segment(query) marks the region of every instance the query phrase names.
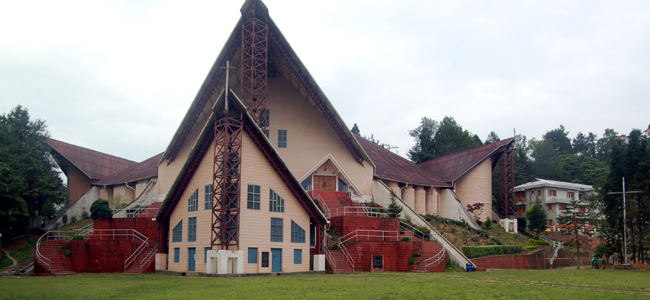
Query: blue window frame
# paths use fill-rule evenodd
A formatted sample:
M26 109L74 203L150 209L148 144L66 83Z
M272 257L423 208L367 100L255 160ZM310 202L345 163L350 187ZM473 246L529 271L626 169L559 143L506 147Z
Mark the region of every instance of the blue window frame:
M248 263L251 264L257 264L258 258L257 259L258 253L258 248L248 248Z
M294 264L302 264L302 249L294 249Z
M196 217L191 217L189 218L188 219L188 242L196 242L196 229L197 223L196 225L197 219Z
M284 212L284 199L282 198L278 195L271 189L270 190L270 206L269 211L274 212Z
M291 242L294 243L305 243L305 230L292 220L291 223Z
M249 209L253 209L260 210L261 196L261 187L258 185L253 185L249 184L248 186L247 201L247 208Z
M180 259L180 248L174 248L174 263L179 263Z
M173 235L172 242L182 242L182 220L174 227L173 231Z
M208 251L212 250L211 249L211 247L205 247L204 250L204 263L207 263L207 255Z
M313 190L312 187L312 177L310 176L304 180L301 184L303 188L307 191Z
M316 231L315 230L315 225L311 224L310 225L310 246L314 246L316 245L315 240L316 240L315 235Z
M287 148L287 130L278 130L278 148Z
M271 242L283 242L283 219L281 218L271 218Z
M188 202L188 212L194 212L198 210L198 187L193 194L189 197Z
M212 208L212 200L213 186L211 183L210 185L206 185L204 188L204 209L207 210L211 210Z
M344 182L341 178L338 178L338 191L347 192L348 192L348 184Z

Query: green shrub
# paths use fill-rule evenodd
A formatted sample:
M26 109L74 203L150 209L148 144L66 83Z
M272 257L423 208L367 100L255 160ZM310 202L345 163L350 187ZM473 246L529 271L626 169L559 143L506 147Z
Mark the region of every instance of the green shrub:
M417 226L414 228L425 234L429 234L431 232L429 228L425 226Z
M419 253L415 253L414 252L413 257L421 257L423 256Z
M93 220L100 219L112 219L112 213L109 206L109 202L103 199L99 199L95 201L91 205L90 209L91 213L91 217Z
M62 250L67 250L68 249L67 245L63 245L59 248Z
M72 251L69 249L67 249L66 251L65 249L64 256L69 257L72 255Z
M493 225L492 227L492 222L490 218L491 217L487 217L485 222L483 224L483 228L487 230L488 230L492 229Z
M495 246L466 246L461 248L463 252L469 259L489 256L502 255L507 255L520 254L524 248L522 246L502 245Z
M417 257L410 257L408 263L410 265L414 265L416 262L417 261Z
M75 240L84 240L84 236L82 235L74 235L72 239Z
M538 248L538 246L536 245L532 245L528 246L524 246L523 248L529 250L533 250Z
M528 245L535 246L550 246L550 243L544 240L529 239L528 244Z
M407 236L403 237L402 237L400 241L410 242L411 240L411 238Z
M88 212L84 210L82 213L82 219L85 219L89 217Z
M72 216L71 219L71 223L76 223L77 221L77 217L76 216Z
M67 214L65 214L62 216L62 220L61 218L63 225L64 223L64 226L67 224L68 218Z

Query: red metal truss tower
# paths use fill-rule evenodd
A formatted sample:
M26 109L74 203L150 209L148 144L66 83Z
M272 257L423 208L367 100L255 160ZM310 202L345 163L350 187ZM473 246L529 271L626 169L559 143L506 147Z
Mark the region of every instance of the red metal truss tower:
M239 227L241 166L242 126L242 112L231 112L225 110L218 115L215 122L215 141L214 150L213 183L212 227L211 244L213 250L220 249L239 248Z
M501 160L501 214L507 218L515 214L514 189L514 150L509 147L503 149Z
M244 20L242 24L241 55L241 75L242 79L241 88L241 98L251 116L264 132L266 128L267 71L268 53L268 12L262 8L258 7L257 1L254 1L248 13L244 14Z

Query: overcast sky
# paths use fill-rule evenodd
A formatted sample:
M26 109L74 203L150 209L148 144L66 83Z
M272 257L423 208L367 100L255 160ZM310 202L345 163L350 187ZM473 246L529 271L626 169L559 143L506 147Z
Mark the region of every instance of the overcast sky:
M307 1L266 0L270 15L350 128L356 122L363 134L398 147L402 156L414 143L407 130L417 127L423 115L440 121L446 115L454 117L459 124L483 140L494 130L502 139L512 136L513 128L530 138L540 138L545 132L564 125L572 137L580 131L602 134L607 127L626 134L633 128L646 129L650 121L650 1L338 1ZM242 1L20 1L0 0L0 113L6 113L19 104L28 108L32 117L45 120L53 138L138 162L164 151L222 47L239 18Z

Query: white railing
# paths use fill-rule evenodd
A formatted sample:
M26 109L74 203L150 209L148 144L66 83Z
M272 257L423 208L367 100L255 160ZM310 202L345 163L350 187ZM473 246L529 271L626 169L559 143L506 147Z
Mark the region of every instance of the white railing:
M331 210L329 208L327 204L323 199L320 194L316 194L316 197L321 205L321 208L324 210L326 218L330 218L331 214Z
M145 257L141 260L140 267L140 273L142 273L142 271L143 267L149 264L149 262L154 255L157 251L157 247L153 247Z
M144 249L148 248L148 238L134 229L101 229L97 230L94 230L85 236L88 237L92 236L94 238L92 239L107 240L124 239L129 240L129 239L135 242L140 240L141 244L127 259L124 264L124 271L125 273L130 265L135 264L136 260L140 255Z
M445 255L446 253L445 248L443 243L442 245L442 249L435 255L424 261L425 267L425 273L431 265L436 265L440 263L442 261L444 264L445 260Z
M555 246L554 254L553 255L549 262L550 266L552 266L555 259L557 258L559 250L563 248L563 243L561 242L557 242L557 248L556 246L555 248L556 243L556 242L553 241L552 244L554 248Z
M40 237L38 241L37 241L35 253L37 261L45 266L47 266L47 270L50 271L51 265L51 260L43 255L40 251L41 244L50 240L62 240L71 239L76 234L71 231L48 231Z
M143 203L139 204L138 203L139 207L133 212L129 212L127 209L127 217L131 218L135 218L136 217L142 212L146 209L150 209L148 208L157 198L158 197L153 197L151 194Z
M343 207L339 207L331 210L331 214L328 214L328 217L351 216L356 216L381 217L387 217L390 215L384 212L380 209L369 209L363 206L345 206Z
M355 263L354 260L348 251L342 243L339 243L338 247L341 252L349 265L351 266L353 273L354 271L355 267Z
M403 222L400 219L400 229L411 233L413 237L417 237L423 240L432 240L432 238L431 233L425 233L407 223Z
M323 243L322 249L323 247L323 252L325 255L326 259L329 263L334 273L338 272L337 271L336 262L327 246L326 247L326 243Z
M339 245L340 245L352 240L358 241L360 237L365 237L367 241L370 241L370 238L377 239L381 239L381 241L399 241L400 237L400 231L372 230L358 229L347 234L339 239Z

